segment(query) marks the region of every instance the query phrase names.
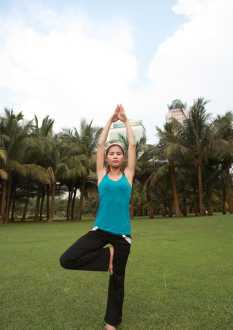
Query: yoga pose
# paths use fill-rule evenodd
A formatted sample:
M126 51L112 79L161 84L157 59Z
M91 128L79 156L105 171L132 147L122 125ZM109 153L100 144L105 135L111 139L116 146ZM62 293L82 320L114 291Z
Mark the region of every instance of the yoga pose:
M106 310L104 319L106 330L115 330L122 320L122 312L124 296L124 283L126 266L131 246L131 227L129 206L131 195L133 179L135 171L136 153L136 146L133 132L122 105L118 105L114 113L108 121L101 133L98 140L96 166L98 182L99 204L93 228L75 242L60 258L60 262L62 267L70 269L96 271L109 271L110 273ZM122 170L123 161L126 160L124 147L119 143L113 143L105 147L111 123L120 120L125 124L128 138L128 155L127 164L124 170ZM107 164L105 168L105 160Z

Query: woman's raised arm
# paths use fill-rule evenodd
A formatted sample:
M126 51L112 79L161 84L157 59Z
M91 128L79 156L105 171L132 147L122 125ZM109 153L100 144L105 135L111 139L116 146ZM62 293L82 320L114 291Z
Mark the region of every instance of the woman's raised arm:
M105 145L112 122L114 122L118 120L118 116L119 108L117 107L114 112L113 114L107 122L105 126L102 130L97 143L97 147L96 164L96 169L98 179L100 177L101 177L105 169L104 166L105 149Z
M136 143L132 128L125 113L124 109L122 105L120 105L119 108L120 110L118 114L118 118L125 124L127 133L128 141L128 161L127 166L125 169L125 173L127 176L130 182L132 183L135 172L136 160Z

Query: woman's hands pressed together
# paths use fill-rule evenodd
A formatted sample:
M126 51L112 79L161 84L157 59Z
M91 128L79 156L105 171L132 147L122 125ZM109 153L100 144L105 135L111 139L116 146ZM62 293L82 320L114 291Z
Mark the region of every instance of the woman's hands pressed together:
M118 115L119 120L120 120L125 123L126 123L127 119L127 117L125 113L125 111L122 105L120 104L118 107L119 110Z
M111 117L111 122L115 122L115 121L119 120L125 123L126 123L127 119L128 120L123 107L120 103L116 108L112 116Z

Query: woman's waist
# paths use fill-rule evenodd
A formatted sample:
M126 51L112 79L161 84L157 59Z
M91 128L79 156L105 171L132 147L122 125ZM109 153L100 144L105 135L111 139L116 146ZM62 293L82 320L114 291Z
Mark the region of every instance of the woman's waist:
M123 228L119 227L119 226L117 227L107 226L103 224L96 222L94 228L93 226L92 230L98 230L111 234L118 236L122 236L124 237L126 236L132 238L132 235L131 226Z
M117 230L126 232L130 233L131 231L131 222L130 218L120 219L119 219L116 221L114 221L108 218L98 217L96 217L95 221L96 225L103 228L107 228L114 229L114 231L118 231Z
M125 237L126 236L132 238L132 236L131 232L126 232L112 231L111 228L106 228L101 226L101 227L96 225L90 230L97 230L107 233L112 234L117 236L121 236Z

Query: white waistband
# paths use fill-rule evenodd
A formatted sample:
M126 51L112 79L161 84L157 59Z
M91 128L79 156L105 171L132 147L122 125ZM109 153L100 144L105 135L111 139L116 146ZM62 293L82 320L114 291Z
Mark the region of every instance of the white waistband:
M131 238L127 236L124 234L120 235L127 240L125 241L128 241L131 245ZM94 226L91 230L97 230L98 228L98 226Z

